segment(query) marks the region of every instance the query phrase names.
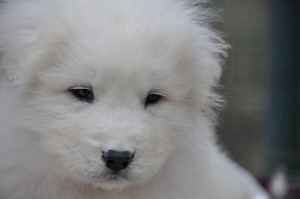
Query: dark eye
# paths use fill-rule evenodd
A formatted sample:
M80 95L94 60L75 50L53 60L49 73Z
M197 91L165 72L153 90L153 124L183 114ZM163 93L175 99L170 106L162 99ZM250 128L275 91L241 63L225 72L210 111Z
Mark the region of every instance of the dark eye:
M162 96L163 95L152 93L150 93L150 95L149 93L145 99L144 104L145 108L146 107L149 105L152 105L157 103L161 100Z
M92 103L94 100L94 94L92 88L87 87L83 86L75 86L77 87L73 87L69 89L69 90L73 96L74 96L81 101L88 102L88 103Z

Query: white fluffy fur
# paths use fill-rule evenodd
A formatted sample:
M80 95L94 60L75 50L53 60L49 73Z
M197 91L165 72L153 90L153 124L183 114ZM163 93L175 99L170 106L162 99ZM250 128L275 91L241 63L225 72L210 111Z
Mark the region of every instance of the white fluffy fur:
M193 5L204 1L171 0L9 0L2 5L0 13L0 134L0 199L7 199L244 199L267 198L251 176L228 159L217 147L213 129L212 112L219 99L212 89L217 85L221 70L221 58L226 49L226 45L216 32L209 27L210 12ZM136 155L128 170L126 179L108 180L103 174L106 170L101 155L101 150L136 150ZM95 93L95 101L91 104L80 101L70 94L68 88L78 85L91 85ZM157 104L144 108L143 101L149 90L156 90L165 96L163 100Z

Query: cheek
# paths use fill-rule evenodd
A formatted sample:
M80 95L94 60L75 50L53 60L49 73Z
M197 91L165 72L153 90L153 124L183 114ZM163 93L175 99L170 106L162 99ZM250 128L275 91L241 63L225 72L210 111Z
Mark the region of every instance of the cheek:
M84 137L84 126L81 125L85 123L80 117L74 117L74 109L69 105L73 102L68 101L65 96L55 95L57 96L42 96L40 95L35 98L28 101L21 115L22 115L21 121L23 126L28 130L32 132L39 138L40 142L39 144L42 149L52 153L59 156L68 156L73 153L74 149L82 151L86 151L86 148L79 149L82 146L88 146L87 141Z
M48 154L54 157L74 178L80 178L77 180L81 180L86 178L89 179L93 173L97 173L101 171L105 166L102 160L102 154L100 141L90 136L89 131L93 131L89 129L79 121L65 115L64 120L59 119L59 120L56 119L48 120L47 124L44 125L44 130L39 132L38 133L40 140L39 144L40 148Z
M157 167L161 166L168 157L173 149L175 148L174 144L172 141L172 133L169 132L169 128L166 128L166 125L162 125L158 123L153 123L149 125L148 126L144 132L143 131L144 135L140 137L137 147L137 160L141 159L142 163L140 164L147 166L151 165L156 168Z
M171 149L175 147L172 143L172 132L170 132L170 128L166 128L166 126L164 125L157 125L155 129L155 126L151 132L150 138L151 142L148 143L151 145L152 150L149 150L153 152L154 152L153 156L159 156L165 154L167 154Z

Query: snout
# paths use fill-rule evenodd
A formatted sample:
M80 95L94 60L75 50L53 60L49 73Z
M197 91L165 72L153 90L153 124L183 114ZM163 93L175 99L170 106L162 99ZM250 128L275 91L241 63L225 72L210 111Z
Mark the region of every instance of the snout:
M115 172L118 172L125 169L130 165L134 158L134 153L129 151L123 151L109 150L106 152L102 152L102 159L104 160L106 167Z

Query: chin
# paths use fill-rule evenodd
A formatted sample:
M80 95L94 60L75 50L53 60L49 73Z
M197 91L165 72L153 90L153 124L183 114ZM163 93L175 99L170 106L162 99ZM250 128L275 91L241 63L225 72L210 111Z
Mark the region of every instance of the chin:
M101 182L93 182L93 186L96 188L98 188L110 191L121 191L125 188L128 187L134 183L125 178L117 176L112 176L105 179L100 181Z
M51 199L55 198L90 199L183 199L215 199L224 198L237 199L268 198L250 174L231 161L217 146L214 130L214 112L221 103L221 97L214 91L219 85L223 62L228 46L216 30L211 28L210 22L217 18L206 6L207 1L195 0L129 0L125 1L97 0L7 0L0 4L0 107L0 199Z

